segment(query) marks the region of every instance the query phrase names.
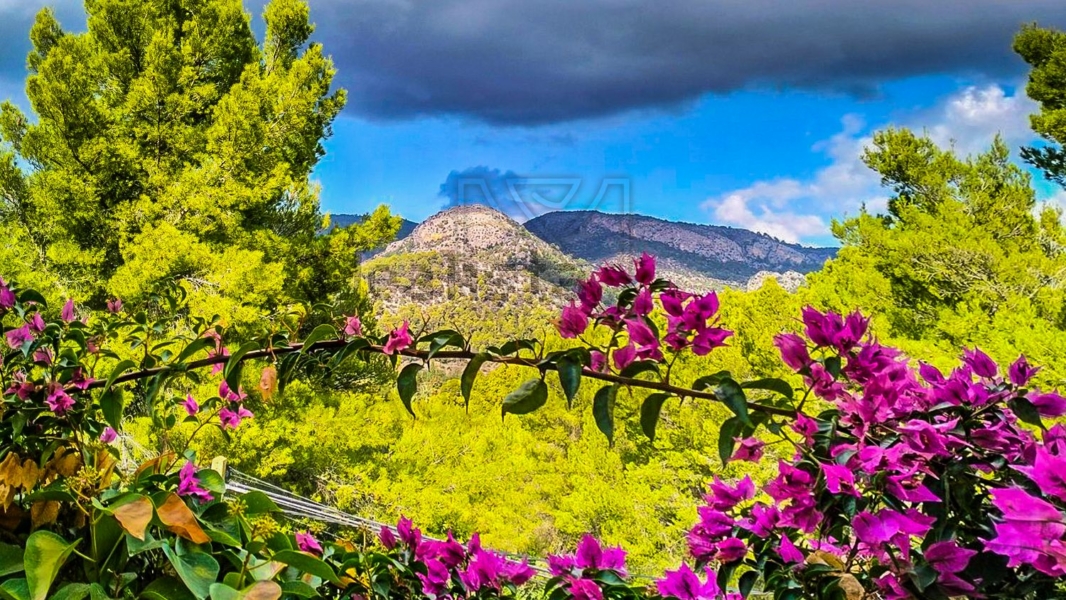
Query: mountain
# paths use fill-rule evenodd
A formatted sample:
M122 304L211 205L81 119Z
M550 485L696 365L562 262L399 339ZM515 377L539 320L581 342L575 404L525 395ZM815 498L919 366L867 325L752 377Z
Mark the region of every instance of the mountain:
M406 304L431 305L458 297L475 298L483 308L556 303L566 296L568 290L591 269L591 265L571 257L535 236L504 214L483 205L465 205L440 212L413 228L409 235L390 244L379 254L362 264L363 274L376 298L388 309Z
M331 227L346 227L350 225L360 223L366 218L366 214L330 214L330 223ZM408 236L419 223L405 219L402 219L400 228L397 234L397 239L402 239Z
M565 253L593 264L612 262L628 264L632 258L645 251L657 257L663 274L673 279L679 285L697 288L725 284L746 288L749 280L757 275L763 278L769 273L793 272L803 274L820 269L827 260L835 255L837 249L807 247L781 241L768 235L731 227L675 222L634 214L610 214L593 211L564 211L547 213L525 223L526 229L544 241L555 246ZM794 283L794 275L784 278Z

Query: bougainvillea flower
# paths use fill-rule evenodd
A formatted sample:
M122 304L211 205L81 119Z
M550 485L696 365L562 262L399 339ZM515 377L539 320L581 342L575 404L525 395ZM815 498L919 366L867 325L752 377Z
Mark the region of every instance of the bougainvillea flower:
M500 571L501 577L510 581L513 585L520 586L528 582L536 573L534 569L524 560L520 562L509 561L505 560Z
M825 478L827 489L834 494L846 494L861 498L861 495L855 487L855 480L853 471L846 466L833 464L820 464Z
M660 293L659 299L665 312L671 317L678 318L684 314L684 308L683 303L690 297L689 293L680 290L676 288L671 288Z
M1066 455L1054 455L1043 445L1036 447L1032 466L1015 466L1014 468L1028 476L1045 495L1057 498L1062 501L1066 502Z
M111 427L106 427L102 433L99 438L102 443L109 444L117 439L117 432Z
M760 537L768 537L773 532L780 522L781 516L780 510L776 506L758 502L751 507L750 518L740 522L740 526L756 535Z
M226 401L241 402L248 397L241 387L237 392L233 391L225 380L221 380L219 387L219 397Z
M617 349L613 351L613 358L615 365L618 370L623 370L635 361L637 353L635 347L631 342L625 346Z
M1023 387L1028 384L1031 378L1040 371L1040 367L1032 367L1028 362L1024 354L1018 357L1008 368L1008 375L1011 382L1016 386Z
M408 348L412 345L413 340L409 330L409 323L405 320L400 327L391 331L382 351L385 355L391 355Z
M782 560L787 563L802 563L804 560L804 555L795 545L788 536L782 536L777 551Z
M358 316L349 316L345 318L344 335L350 337L358 337L363 335L361 320Z
M299 550L312 554L321 555L323 551L322 547L318 541L309 532L296 532L295 537Z
M835 345L836 338L844 328L844 323L840 315L833 313L826 314L808 305L802 309L802 319L804 323L806 336L818 347L831 347Z
M571 575L576 568L576 559L574 555L549 555L547 559L549 570L553 576Z
M603 372L606 366L606 357L603 352L596 350L590 351L590 368L594 371Z
M651 292L649 288L643 288L634 299L633 308L634 313L640 316L645 316L651 313L654 308L654 304Z
M620 547L610 547L604 548L594 536L585 534L578 544L575 559L576 567L582 569L611 570L619 572L625 572L625 551Z
M715 557L720 563L730 563L741 559L747 554L748 548L744 541L735 537L731 537L724 540L718 544L718 551Z
M401 541L412 550L417 550L422 540L422 535L420 529L414 527L412 521L408 518L401 516L397 524L397 533Z
M732 456L732 460L742 461L757 462L763 457L764 441L754 437L744 438L736 438L737 446L736 450Z
M197 470L197 466L189 460L182 468L179 473L179 483L177 493L179 496L192 497L202 502L208 502L214 499L212 494L202 486L196 476Z
M725 340L733 335L732 331L720 328L712 327L706 327L698 331L692 342L692 349L694 354L698 356L704 356L710 353L713 349L725 346Z
M589 323L589 318L587 314L572 303L563 309L555 324L558 331L563 338L571 339L576 338L587 330Z
M87 389L94 380L92 377L85 376L83 368L79 366L73 370L69 383L78 389L83 391Z
M740 503L753 498L755 494L755 486L750 476L746 476L734 486L729 485L716 476L709 486L710 494L704 497L710 507L715 510L730 510Z
M649 285L655 280L656 266L656 259L645 251L640 257L634 260L635 270L635 277L636 281L644 285Z
M942 574L956 574L964 570L972 557L976 555L977 551L961 548L953 539L934 543L924 550L923 556L932 568Z
M254 414L243 406L239 404L236 411L224 407L219 413L219 418L224 428L233 429L238 428L243 420L253 418Z
M28 381L25 372L21 371L17 371L12 374L12 384L5 390L4 394L15 394L20 400L27 400L35 390L35 386L32 382Z
M40 313L35 312L29 319L27 323L32 331L39 333L43 332L46 326L46 324L42 317Z
M53 354L51 348L47 347L43 347L36 350L33 354L33 359L35 363L47 366L51 366L53 361Z
M49 386L49 390L45 402L49 409L58 416L63 416L73 407L75 403L74 399L70 397L61 385L54 383Z
M423 585L422 590L424 594L433 597L441 596L447 590L450 577L450 573L447 566L435 559L431 559L424 562L427 572L426 574L418 573L416 575Z
M934 385L943 385L946 381L945 377L939 369L925 362L919 362L919 374L927 383Z
M186 398L182 403L183 408L185 409L189 416L194 416L200 411L200 407L196 400L189 394Z
M804 414L800 413L789 427L802 436L806 445L812 445L814 442L814 437L818 432L818 421Z
M780 352L783 362L795 371L799 371L810 365L812 361L807 348L806 343L798 334L787 333L789 334L779 334L774 337L774 344Z
M844 320L844 325L836 335L833 341L833 346L843 353L847 353L852 349L860 342L868 329L869 319L865 317L859 312L855 311L848 315Z
M75 305L72 298L66 301L61 310L61 318L63 321L68 323L73 321L76 319L75 310Z
M21 327L9 330L5 334L6 341L9 347L13 349L19 349L24 343L32 341L34 339L34 335L28 324L21 325Z
M580 305L580 309L587 315L591 315L594 310L598 307L602 299L603 293L603 288L594 273L589 279L579 283L577 289L577 294Z
M986 354L978 348L974 347L973 349L964 349L963 354L963 362L973 370L974 374L981 378L990 379L995 377L998 369L994 361Z
M6 310L13 308L16 302L16 297L14 293L3 279L0 277L0 309Z
M667 598L675 598L679 600L719 600L721 596L721 591L717 584L717 575L709 569L706 574L706 581L702 582L687 564L683 564L676 570L672 571L668 570L664 572L664 577L656 582L656 587L660 595Z
M603 594L597 583L589 579L568 577L568 587L572 600L603 600Z
M117 298L113 298L115 299L108 300L106 304L108 312L112 314L116 314L122 311L123 305L122 301Z
M1055 418L1066 415L1066 398L1064 398L1056 392L1050 392L1048 393L1033 393L1028 396L1028 399L1040 415L1047 418Z
M603 265L595 274L597 279L605 285L612 287L617 287L630 284L633 281L626 271L617 266L609 265Z
M415 554L418 559L424 561L431 559L438 560L447 567L452 568L457 567L466 557L466 551L464 547L456 541L450 532L447 533L447 539L443 541L429 540L418 546Z
M395 548L398 542L396 537L390 528L383 526L379 531L378 538L381 543L386 549L391 550Z

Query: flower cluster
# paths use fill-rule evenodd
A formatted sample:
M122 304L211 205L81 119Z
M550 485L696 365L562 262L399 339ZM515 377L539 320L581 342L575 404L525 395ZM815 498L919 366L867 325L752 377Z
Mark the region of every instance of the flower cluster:
M784 361L802 377L809 393L827 403L828 409L814 417L801 414L780 433L797 450L791 459L778 462L778 474L758 494L750 478L731 484L715 479L689 538L691 552L700 564L767 566L762 574L771 590L776 579L805 581L805 585L862 586L890 599L1006 593L1026 580L1031 588L1043 579L1049 591L1066 572L1066 429L1060 424L1046 430L1040 418L1066 415L1066 400L1056 392L1043 393L1025 388L1037 371L1022 356L1003 373L991 358L976 348L965 351L960 366L946 374L926 363L915 369L900 352L866 337L867 320L857 313L845 317L808 308L803 313L805 335L781 334L775 340ZM1042 432L1040 440L1021 422L1027 421ZM824 567L816 570L805 568L814 562Z
M474 534L465 546L457 541L449 531L446 539L441 541L425 539L419 529L409 519L402 517L397 524L395 535L391 528L382 528L379 533L379 540L386 549L396 554L397 560L411 569L417 578L421 593L432 598L460 598L478 596L497 597L526 583L534 576L535 572L526 561L518 562L510 560L498 553L482 548L478 534Z
M585 535L579 542L574 554L548 556L549 571L574 600L604 600L603 588L605 584L624 581L628 575L625 566L626 552L620 547L603 547L597 539L590 535Z
M612 333L610 344L591 352L591 367L596 370L604 370L611 361L620 372L637 360L660 362L664 360L664 349L676 353L688 349L700 357L723 345L732 332L717 326L718 299L714 291L701 295L683 291L668 281L656 278L656 260L646 253L634 260L633 274L616 265L604 265L576 288L577 302L572 302L563 309L555 325L563 338L579 338L591 327L606 326ZM663 334L651 317L657 299L665 314L666 328ZM604 304L605 288L617 288L617 301L608 307ZM624 343L620 337L624 331Z

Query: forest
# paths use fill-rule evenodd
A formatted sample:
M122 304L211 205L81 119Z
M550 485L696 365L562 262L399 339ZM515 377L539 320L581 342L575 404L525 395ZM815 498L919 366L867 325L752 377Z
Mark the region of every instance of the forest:
M475 299L384 312L359 274L360 257L394 239L401 222L386 205L347 227L330 228L311 177L346 99L327 50L312 41L312 13L302 0L271 0L260 40L239 0L91 0L79 34L63 28L48 8L35 17L26 83L31 114L6 101L0 114L0 320L4 334L0 450L0 598L388 598L497 597L714 599L719 598L1057 598L1066 597L1066 401L1055 389L1066 381L1066 236L1061 209L1036 201L1035 176L1066 188L1066 32L1032 25L1017 33L1013 49L1030 67L1026 93L1041 107L1030 122L1044 144L1016 149L997 137L969 157L906 128L880 130L861 158L891 197L885 212L866 212L832 223L840 252L793 294L769 279L759 290L693 294L655 276L655 257L599 267L564 306L484 311ZM238 471L347 513L399 526L369 533L284 515L267 497L234 495L210 465L216 456Z

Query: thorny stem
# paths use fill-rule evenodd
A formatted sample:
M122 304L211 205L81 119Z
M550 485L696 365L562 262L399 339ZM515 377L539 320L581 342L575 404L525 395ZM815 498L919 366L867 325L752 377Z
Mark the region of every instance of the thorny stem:
M696 390L672 385L665 382L637 379L593 370L584 366L581 376L589 378L627 386L655 390L683 398L688 397L721 402L717 395L710 391ZM201 359L178 365L161 366L123 374L115 379L113 384L149 378L167 372L178 372L221 364L229 360L229 356L220 355ZM548 370L557 370L554 364L541 364L536 360L515 356L498 356L490 355L489 362ZM303 351L304 343L296 343L286 347L249 351L240 360L267 358ZM749 402L749 409L768 414L795 418L798 411ZM447 359L470 360L478 354L469 350L448 350L435 353L432 359ZM315 342L312 350L338 350L354 342L354 340L334 339ZM396 353L401 356L429 361L429 351L409 348ZM356 350L366 354L385 354L383 345L368 345ZM105 387L106 380L95 380L88 385L88 389Z

